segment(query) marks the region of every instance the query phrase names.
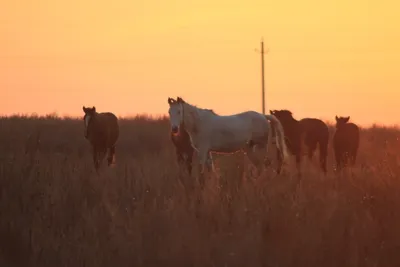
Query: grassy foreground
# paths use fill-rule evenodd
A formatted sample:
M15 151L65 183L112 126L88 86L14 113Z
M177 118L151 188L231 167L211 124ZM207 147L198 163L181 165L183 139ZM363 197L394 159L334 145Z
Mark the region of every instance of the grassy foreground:
M320 175L316 156L313 163L304 162L305 174L301 183L297 185L293 159L284 174L278 176L269 168L259 177L251 177L248 162L241 154L216 157L219 177L208 178L205 190L200 192L194 179L179 172L172 144L169 139L169 125L166 119L154 120L142 117L120 120L121 135L117 147L117 165L112 168L103 167L100 176L94 172L89 145L83 136L83 121L70 119L12 117L0 119L0 266L97 266L269 266L273 267L306 266L342 267L349 266L400 266L400 152L399 131L395 129L373 128L363 130L357 167L338 176L333 173L333 152L330 145L328 177Z

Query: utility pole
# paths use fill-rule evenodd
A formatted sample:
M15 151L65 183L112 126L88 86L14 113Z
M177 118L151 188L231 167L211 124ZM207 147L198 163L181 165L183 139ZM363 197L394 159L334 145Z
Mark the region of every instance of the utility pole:
M261 50L260 52L257 48L256 51L257 53L258 51L261 55L261 76L262 94L262 112L265 116L265 84L264 67L264 54L268 53L270 49L264 50L264 42L262 37L261 42Z

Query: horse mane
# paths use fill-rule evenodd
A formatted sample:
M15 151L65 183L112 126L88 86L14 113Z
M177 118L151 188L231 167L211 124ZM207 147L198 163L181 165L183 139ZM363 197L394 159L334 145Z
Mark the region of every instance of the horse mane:
M274 115L280 118L281 119L288 120L292 120L297 121L293 116L292 112L291 111L286 109L281 109L283 110L272 110L270 111L272 115Z
M203 109L210 112L215 115L218 115L216 112L215 113L213 109Z
M192 107L202 111L206 111L212 113L213 115L217 115L218 117L218 114L212 109L208 109L199 107L195 105L189 103L185 101L184 103Z
M293 115L291 111L286 109L282 109L284 110L279 110L279 113L289 116L289 114L292 118L293 116Z

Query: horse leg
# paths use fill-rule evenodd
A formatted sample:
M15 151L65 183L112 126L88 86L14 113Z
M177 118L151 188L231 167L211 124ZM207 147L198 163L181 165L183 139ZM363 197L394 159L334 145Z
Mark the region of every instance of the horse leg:
M256 151L256 142L253 140L249 140L247 143L247 145L244 150L244 154L245 153L252 164L255 165L254 160L254 154Z
M308 158L311 163L312 161L312 160L314 153L316 149L316 143L314 146L314 144L312 145L308 145L308 151L307 155L308 153Z
M342 151L338 150L340 149L335 149L334 153L335 151L336 167L337 171L340 171L342 167Z
M350 152L346 151L342 153L342 162L344 167L347 167L348 163L349 153Z
M212 156L210 151L208 154L208 156L206 162L206 164L208 172L215 172L215 168L214 166Z
M189 174L190 176L192 172L193 153L193 151L187 154L186 163L186 167Z
M186 170L189 176L191 176L192 172L192 165L193 151L189 152L181 153L177 148L176 152L178 163L180 168L186 168ZM188 177L182 177L182 182L184 186L187 190L186 192L190 195L191 190L195 187L194 186L192 179L185 179Z
M248 158L252 164L256 167L257 175L257 176L260 175L261 172L260 167L260 163L259 159L256 154L256 146L254 146L250 149L247 149L246 153Z
M110 147L109 150L107 159L108 165L109 166L114 163L115 155L115 145L114 145Z
M277 150L277 160L278 164L277 168L276 172L277 170L277 174L280 174L282 169L283 161L282 153L278 148Z
M181 166L185 160L184 161L183 153L178 149L176 149L176 154L178 165Z
M270 128L267 133L261 138L259 138L253 139L247 142L248 146L246 148L248 156L250 160L255 166L257 168L258 176L261 172L262 164L263 163L265 167L269 167L271 165L271 161L268 156L269 149L271 145L272 141L272 133L273 133ZM260 154L264 149L264 154Z
M321 143L320 141L319 146L320 162L320 166L326 176L327 173L327 166L328 142Z
M354 147L351 152L351 165L354 166L356 162L357 154L358 147Z
M205 179L204 177L206 168L207 160L208 162L209 153L208 149L199 149L198 157L199 159L199 181L201 188L204 188L205 183Z
M107 148L103 147L102 148L98 150L98 160L99 168L103 163L104 159L106 158L107 152Z
M94 166L96 171L98 171L99 167L98 156L98 150L94 145L92 148L92 154Z
M296 154L296 165L298 173L298 177L301 177L301 159L302 155L300 151L297 153Z

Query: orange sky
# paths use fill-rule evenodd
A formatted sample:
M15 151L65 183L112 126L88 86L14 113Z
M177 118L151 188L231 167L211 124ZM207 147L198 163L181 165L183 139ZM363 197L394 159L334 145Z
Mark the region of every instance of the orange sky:
M199 1L177 0L162 1L146 0L14 0L0 2L0 114L36 112L40 114L55 112L61 115L82 115L82 105L95 105L99 111L112 111L121 116L138 113L167 114L167 97L181 96L188 101L201 107L210 108L221 114L229 114L251 109L261 111L260 56L254 51L263 35L271 52L265 57L267 109L291 109L296 118L311 116L332 120L335 115L350 115L354 121L363 124L378 122L389 124L400 123L400 73L400 4L393 0L335 0L331 1L309 0L296 1L242 0L205 0Z

